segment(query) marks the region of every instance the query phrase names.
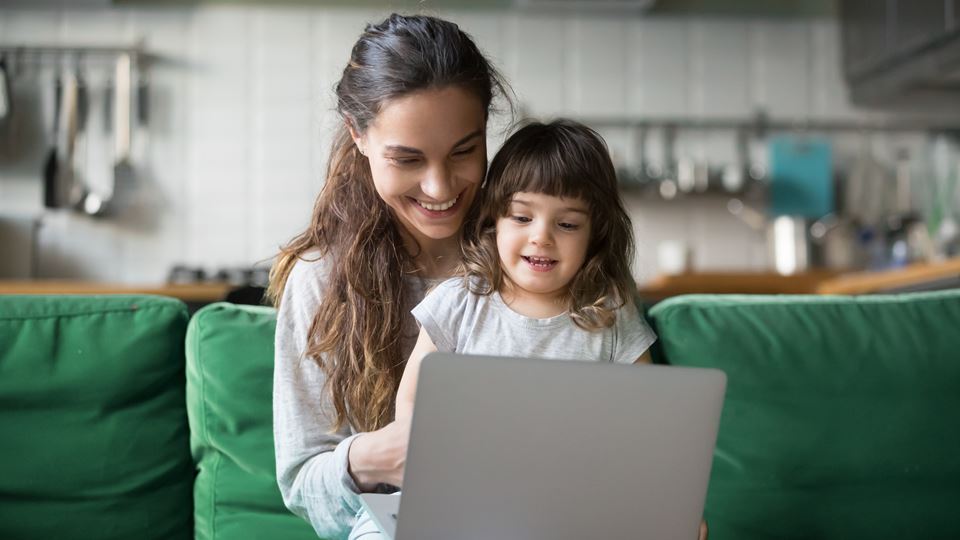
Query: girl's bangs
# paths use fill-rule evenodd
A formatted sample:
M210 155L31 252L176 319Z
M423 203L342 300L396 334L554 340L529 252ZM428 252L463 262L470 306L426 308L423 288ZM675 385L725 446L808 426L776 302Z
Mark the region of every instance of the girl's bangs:
M592 201L586 196L588 192L587 185L592 174L585 170L581 164L569 154L564 155L561 148L551 145L541 145L518 157L506 165L498 186L496 197L501 214L506 213L506 208L514 194L520 192L538 193L561 198L579 198L592 205Z

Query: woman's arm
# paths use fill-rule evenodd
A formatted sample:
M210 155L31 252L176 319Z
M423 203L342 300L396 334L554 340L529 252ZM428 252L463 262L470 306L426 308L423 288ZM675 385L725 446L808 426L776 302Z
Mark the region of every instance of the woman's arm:
M408 432L402 423L368 434L352 435L348 426L332 431L334 408L325 384L326 378L320 365L305 355L309 329L321 301L326 274L325 260L297 261L288 278L278 312L275 339L273 408L277 482L285 504L292 512L308 521L321 538L345 538L351 529L360 508L359 493L380 488L379 484L402 476ZM315 254L307 254L304 258L315 259Z
M406 364L399 387L396 402L396 418L410 418L413 413L414 401L420 365L423 357L437 349L426 330L421 328L417 342Z
M275 346L275 357L273 409L277 483L285 504L292 512L308 521L321 538L342 538L350 531L360 506L358 488L349 473L348 454L353 440L347 427L332 433L329 413L333 405L325 398L323 373L315 361L301 357L295 336L300 333L291 326L290 313L279 312Z

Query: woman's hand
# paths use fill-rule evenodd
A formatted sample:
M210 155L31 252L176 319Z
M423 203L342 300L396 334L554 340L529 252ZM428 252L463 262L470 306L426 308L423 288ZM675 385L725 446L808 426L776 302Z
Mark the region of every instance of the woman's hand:
M706 521L702 519L699 530L698 540L707 540L708 534L708 529Z
M402 485L410 428L410 417L398 419L378 430L362 434L355 438L349 450L348 463L350 474L362 492L373 491L377 484L384 483L400 487Z

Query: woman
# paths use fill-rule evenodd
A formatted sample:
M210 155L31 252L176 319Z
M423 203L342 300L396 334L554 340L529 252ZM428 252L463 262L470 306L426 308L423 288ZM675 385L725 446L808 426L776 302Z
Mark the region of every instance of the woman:
M459 261L459 233L466 214L486 173L486 119L495 94L506 94L499 75L469 37L453 23L430 17L393 15L380 24L368 26L355 45L336 91L343 124L330 153L326 182L315 205L310 226L281 251L271 277L271 294L278 306L274 388L274 425L278 483L286 505L295 513L307 519L322 538L342 538L349 533L360 510L359 492L390 491L402 482L409 422L392 420L396 390L419 329L409 312L432 284L450 275Z

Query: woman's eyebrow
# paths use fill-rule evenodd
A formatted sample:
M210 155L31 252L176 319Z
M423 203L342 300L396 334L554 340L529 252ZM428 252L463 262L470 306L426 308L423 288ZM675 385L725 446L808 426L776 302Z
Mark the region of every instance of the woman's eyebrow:
M385 146L385 151L391 151L400 153L422 155L422 151L418 149L401 145L389 145ZM453 149L473 139L482 136L484 130L476 130L456 142L452 146Z

